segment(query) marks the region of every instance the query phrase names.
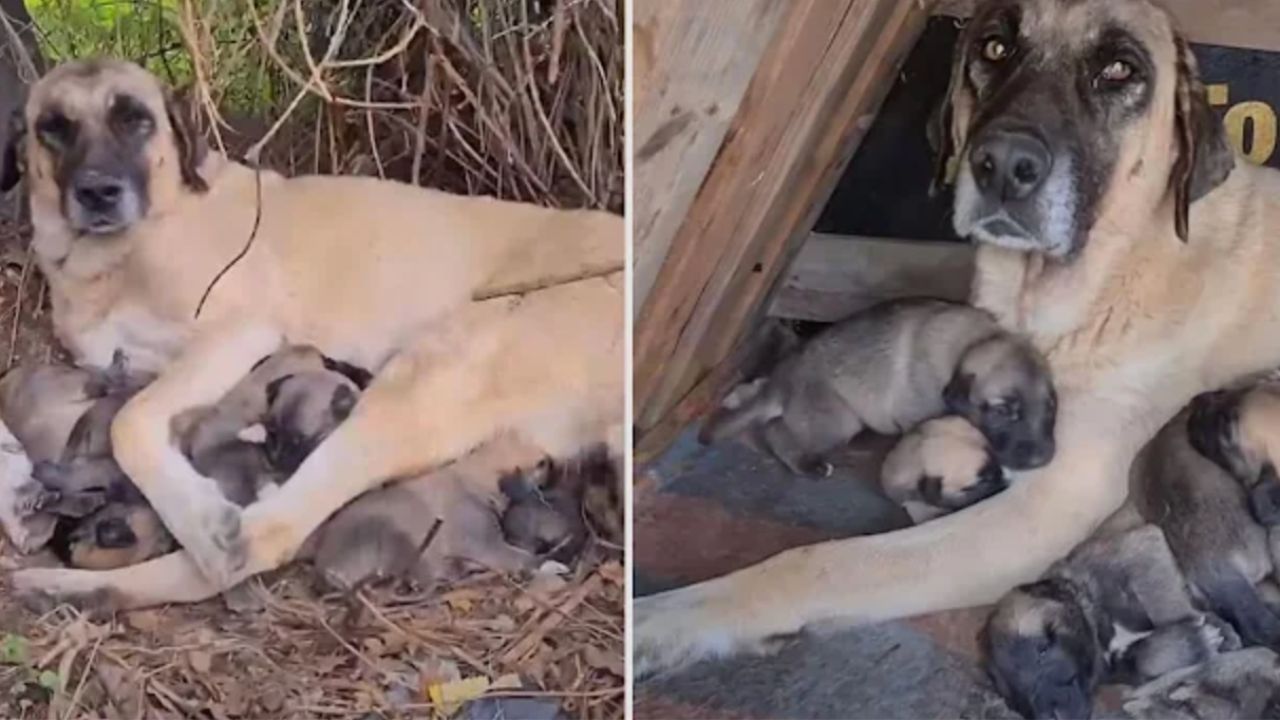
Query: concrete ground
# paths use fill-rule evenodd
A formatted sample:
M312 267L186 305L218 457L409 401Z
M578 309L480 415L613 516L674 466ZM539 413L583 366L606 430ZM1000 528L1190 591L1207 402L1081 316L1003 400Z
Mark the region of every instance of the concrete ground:
M976 633L985 615L985 608L795 638L774 654L705 662L679 673L647 680L637 686L635 718L1017 718L995 693L977 663ZM880 438L858 441L842 458L833 477L823 480L795 478L773 460L734 442L711 448L699 446L691 429L660 459L645 469L636 490L634 574L638 596L725 574L789 548L826 539L882 532L908 524L906 514L879 494L876 481L879 464L891 441Z

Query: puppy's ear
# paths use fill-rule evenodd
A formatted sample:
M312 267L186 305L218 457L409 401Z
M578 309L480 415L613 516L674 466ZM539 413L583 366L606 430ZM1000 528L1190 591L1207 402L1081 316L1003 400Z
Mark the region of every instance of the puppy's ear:
M1178 54L1177 71L1175 129L1178 153L1170 178L1175 204L1175 228L1179 238L1184 242L1188 240L1189 206L1225 181L1234 167L1235 159L1221 124L1208 103L1207 91L1199 76L1197 61L1188 44L1180 35L1174 38Z
M968 52L973 43L970 30L966 29L960 33L953 54L949 85L940 103L931 114L927 127L928 140L935 154L934 173L930 188L930 196L936 195L943 186L952 184L955 176L955 168L965 144L970 112L973 100L966 78L966 70L969 58Z
M208 191L208 185L199 173L199 169L205 157L207 150L203 137L196 126L193 113L189 103L184 96L171 91L166 94L166 111L178 156L179 168L182 181L192 191L202 193Z
M972 375L961 372L957 372L953 378L944 389L943 394L944 404L949 412L957 414L966 414L973 408L969 397L974 379Z
M350 414L357 402L358 398L356 392L346 385L339 385L334 391L330 404L331 411L334 417L340 421L345 420Z
M922 499L930 505L937 507L943 506L942 487L942 478L930 475L924 475L919 478L917 485L917 491Z
M13 112L8 122L8 128L9 136L4 149L3 166L0 170L0 192L7 192L17 185L23 174L25 160L21 150L26 134L26 124L24 110L20 107Z

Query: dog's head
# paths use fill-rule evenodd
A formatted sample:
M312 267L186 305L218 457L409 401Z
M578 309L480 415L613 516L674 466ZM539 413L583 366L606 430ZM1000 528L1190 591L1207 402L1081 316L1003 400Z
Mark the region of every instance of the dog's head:
M979 429L986 438L999 464L1007 469L1022 470L1042 467L1051 461L1056 451L1055 438L1057 399L1049 369L1038 352L1025 342L1002 334L978 343L965 353L943 395L949 412L962 416Z
M1044 580L1014 589L999 602L981 635L987 668L998 690L1018 712L1028 718L1071 719L1090 718L1092 711L1092 699L1104 670L1105 656L1085 610L1069 586L1054 580Z
M1188 205L1224 181L1235 163L1221 126L1210 109L1194 57L1166 12L1145 0L995 0L983 4L962 33L955 52L950 89L931 134L939 144L938 182L955 178L954 226L958 233L981 242L1063 258L1075 256L1096 224L1110 220L1129 223L1167 216L1180 237L1186 240Z
M55 545L55 550L62 549L59 553L67 564L73 567L92 570L106 570L129 566L157 557L175 549L176 543L155 511L144 503L110 503L72 525L67 535L65 546Z
M998 493L1008 487L1005 474L993 455L983 434L964 418L951 416L928 421L914 431L921 434L921 441L918 445L920 476L916 481L917 490L921 498L931 506L952 511L964 508Z
M69 62L54 69L32 87L23 116L16 120L0 186L11 188L23 172L27 174L33 207L61 217L73 235L96 237L117 235L169 204L183 192L203 192L208 188L198 171L205 149L184 108L148 71L124 61L98 59Z

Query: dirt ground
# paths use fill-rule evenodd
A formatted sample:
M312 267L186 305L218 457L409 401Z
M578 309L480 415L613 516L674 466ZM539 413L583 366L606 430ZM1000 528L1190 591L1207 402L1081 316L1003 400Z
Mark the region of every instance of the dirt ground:
M486 573L432 593L405 586L373 588L347 595L321 591L309 568L297 566L253 580L230 600L137 611L96 622L65 606L38 618L15 603L0 572L0 718L427 718L460 716L473 720L504 717L619 718L623 717L625 576L619 552L595 542L568 576L540 575L531 579ZM5 368L25 360L49 360L63 356L51 335L46 288L27 251L23 229L0 218L0 361ZM0 563L5 571L31 562L5 543L0 548Z

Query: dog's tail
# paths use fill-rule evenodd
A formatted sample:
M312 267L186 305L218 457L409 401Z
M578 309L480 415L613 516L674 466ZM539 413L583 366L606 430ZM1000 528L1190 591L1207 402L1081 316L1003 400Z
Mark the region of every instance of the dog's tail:
M698 438L700 443L706 445L720 442L726 439L741 435L752 427L779 416L781 412L781 406L770 392L766 380L762 378L739 386L732 392L724 405L711 414L700 430Z
M1207 601L1208 609L1232 624L1246 645L1261 645L1280 650L1280 616L1266 604L1254 584L1228 562L1223 562L1204 572L1197 573L1196 586Z

